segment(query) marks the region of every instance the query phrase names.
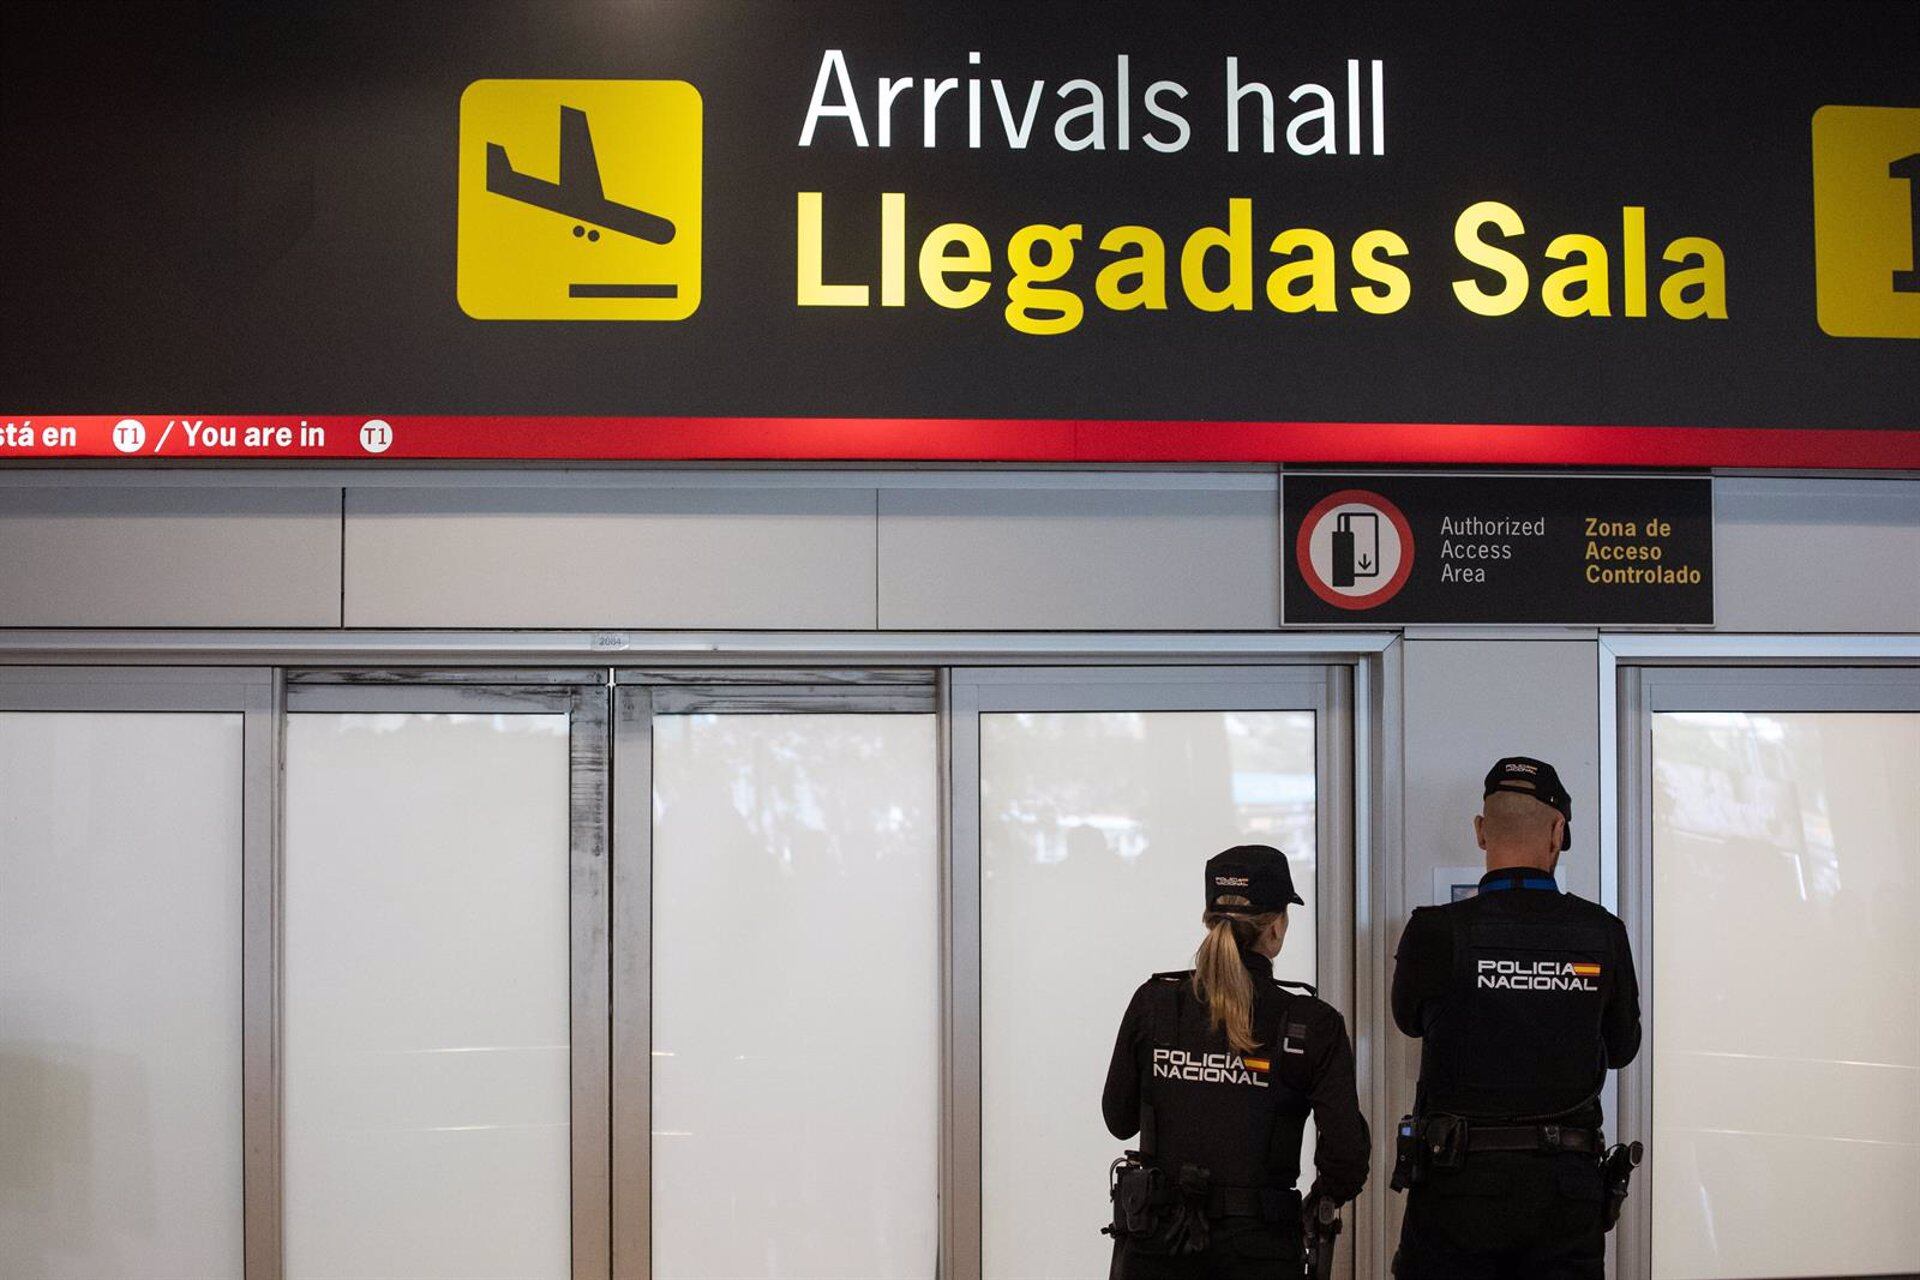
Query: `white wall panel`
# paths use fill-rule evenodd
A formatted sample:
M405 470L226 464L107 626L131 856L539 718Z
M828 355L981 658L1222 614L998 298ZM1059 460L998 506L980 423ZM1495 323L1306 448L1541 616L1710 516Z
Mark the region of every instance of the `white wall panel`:
M238 1280L242 1270L242 1125L241 858L242 718L236 713L0 713L0 1275L38 1280Z
M340 623L340 489L316 487L101 486L0 484L0 627L270 626L329 627Z
M880 494L880 626L884 629L1103 629L1187 630L1272 628L1279 624L1278 500L1273 476L1259 476L1227 482L1161 477L1153 484L1046 487L1031 480L1006 487L888 488Z
M1494 761L1508 755L1528 755L1553 764L1573 798L1572 845L1560 858L1565 888L1595 901L1599 897L1598 650L1591 640L1414 640L1404 644L1405 892L1409 907L1429 903L1434 867L1479 864L1483 856L1475 842L1472 820L1481 808L1483 779Z
M0 476L0 626L326 626L341 625L341 477L350 485L345 625L851 628L1226 629L1273 627L1279 619L1279 512L1270 474L972 472L908 474L518 472L482 478L417 467L358 482L332 471L309 487L251 471L94 478L67 471ZM1717 477L1717 614L1723 631L1917 631L1920 622L1920 479Z
M1920 632L1920 480L1726 477L1715 480L1716 524L1715 591L1718 628L1725 631Z
M857 488L732 487L592 488L574 487L358 487L347 490L345 624L367 627L873 628L875 616L874 492Z

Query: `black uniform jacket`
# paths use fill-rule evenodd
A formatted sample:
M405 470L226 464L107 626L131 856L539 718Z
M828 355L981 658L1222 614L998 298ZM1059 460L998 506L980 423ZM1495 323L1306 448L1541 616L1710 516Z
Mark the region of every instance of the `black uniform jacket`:
M1127 1139L1140 1130L1143 1079L1153 1126L1152 1154L1168 1165L1192 1164L1210 1170L1214 1186L1293 1188L1298 1179L1302 1133L1310 1111L1317 1126L1315 1191L1345 1202L1358 1194L1368 1176L1370 1135L1357 1101L1353 1050L1341 1014L1317 997L1281 987L1272 977L1271 961L1255 953L1241 953L1254 985L1253 1030L1263 1043L1253 1055L1234 1052L1223 1029L1212 1026L1207 1004L1194 995L1190 973L1157 974L1134 993L1119 1032L1102 1100L1105 1123L1115 1138Z
M1622 921L1595 903L1558 891L1547 871L1521 868L1486 873L1478 897L1414 911L1399 943L1392 989L1392 1014L1402 1032L1424 1040L1419 1103L1423 1112L1510 1119L1555 1116L1571 1124L1599 1126L1597 1095L1607 1069L1627 1065L1639 1050L1641 1031L1636 976Z

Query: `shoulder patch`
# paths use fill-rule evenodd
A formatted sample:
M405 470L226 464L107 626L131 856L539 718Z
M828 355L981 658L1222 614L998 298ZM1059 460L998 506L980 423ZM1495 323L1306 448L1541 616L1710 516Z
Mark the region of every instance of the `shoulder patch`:
M1317 988L1313 985L1308 983L1276 979L1272 979L1275 986L1292 991L1296 991L1317 999Z
M1190 979L1194 971L1187 970L1185 971L1170 971L1155 973L1151 976L1150 981L1172 983L1184 982Z
M1305 1056L1307 1049L1309 1028L1305 1022L1288 1020L1283 1025L1283 1034L1281 1046L1283 1053L1299 1056Z

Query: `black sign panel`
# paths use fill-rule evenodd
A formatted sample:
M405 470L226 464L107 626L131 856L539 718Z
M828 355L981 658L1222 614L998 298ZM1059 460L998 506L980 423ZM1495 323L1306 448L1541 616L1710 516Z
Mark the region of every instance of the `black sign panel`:
M1529 623L1584 625L1712 625L1712 481L1703 477L1607 477L1289 473L1283 480L1285 555L1284 621L1288 624Z
M815 416L1914 429L1920 420L1920 292L1912 277L1909 137L1920 117L1920 5L1802 2L1665 5L1248 3L875 4L864 0L398 0L373 4L72 1L0 7L0 409L4 412Z

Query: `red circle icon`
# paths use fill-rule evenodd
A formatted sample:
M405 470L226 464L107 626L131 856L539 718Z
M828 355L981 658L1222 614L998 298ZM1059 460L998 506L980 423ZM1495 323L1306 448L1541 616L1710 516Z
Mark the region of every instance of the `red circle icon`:
M1303 519L1296 540L1296 561L1305 584L1322 600L1342 610L1359 611L1374 608L1393 598L1408 581L1414 559L1414 541L1411 528L1400 508L1384 497L1371 491L1350 489L1332 493L1315 504Z

